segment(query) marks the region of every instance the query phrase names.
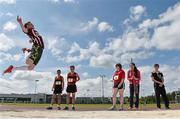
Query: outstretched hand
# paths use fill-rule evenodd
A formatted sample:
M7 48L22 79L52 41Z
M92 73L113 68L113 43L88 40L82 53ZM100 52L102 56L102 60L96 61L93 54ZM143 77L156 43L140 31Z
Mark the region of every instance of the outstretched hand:
M30 49L26 48L22 48L23 53L28 52L30 52Z
M22 23L22 18L19 16L17 16L17 21L20 23Z

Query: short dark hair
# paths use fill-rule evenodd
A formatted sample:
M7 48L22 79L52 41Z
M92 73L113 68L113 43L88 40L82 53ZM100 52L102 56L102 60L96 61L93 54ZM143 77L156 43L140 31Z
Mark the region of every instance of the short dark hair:
M114 66L121 68L119 69L122 69L122 65L119 63Z
M73 65L71 65L70 68L75 68L75 66Z
M154 64L154 67L159 67L159 64Z
M30 20L28 23L27 21L24 25L25 28L27 28L27 25L31 23Z
M57 72L61 72L60 68L59 70L58 68Z

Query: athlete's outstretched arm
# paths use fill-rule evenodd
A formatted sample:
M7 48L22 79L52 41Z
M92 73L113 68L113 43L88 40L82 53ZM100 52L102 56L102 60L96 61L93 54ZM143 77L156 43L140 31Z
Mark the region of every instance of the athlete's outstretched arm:
M26 33L28 32L26 28L25 28L21 17L17 16L17 21L19 24L23 32Z

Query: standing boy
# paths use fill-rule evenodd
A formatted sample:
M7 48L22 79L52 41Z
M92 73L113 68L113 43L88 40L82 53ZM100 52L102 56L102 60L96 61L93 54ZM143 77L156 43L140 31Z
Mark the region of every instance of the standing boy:
M160 99L160 95L161 95L165 103L165 108L168 109L169 109L169 102L168 97L167 97L165 88L164 81L163 73L159 71L159 66L160 68L159 64L155 64L154 66L154 70L151 75L152 79L152 80L154 83L154 87L156 98L157 104L157 108L161 109Z
M69 110L70 97L72 94L72 110L75 110L75 97L77 90L76 82L80 80L80 78L78 74L78 73L75 72L75 66L70 66L70 71L67 76L67 90L66 88L67 94L66 100L67 106L63 109L65 110Z
M54 105L57 100L58 106L58 110L61 110L61 106L60 108L61 102L61 95L64 88L64 79L62 75L61 77L61 70L57 70L57 76L55 78L54 83L52 88L53 94L51 102L51 104L47 109L51 110L52 108L53 110L53 103Z

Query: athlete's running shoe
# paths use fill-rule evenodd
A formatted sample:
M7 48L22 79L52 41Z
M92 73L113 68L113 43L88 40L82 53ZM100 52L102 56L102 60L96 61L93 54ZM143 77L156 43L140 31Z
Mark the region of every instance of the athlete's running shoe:
M117 110L116 106L113 106L108 109L112 111L114 110Z
M119 111L123 111L124 109L125 108L121 107L120 106Z
M73 105L72 110L75 111L75 107Z
M61 107L57 107L58 110L61 110Z
M50 110L54 109L52 108L54 107L48 107L45 109Z
M11 73L14 67L11 65L5 70L4 69L3 75L7 73Z
M63 110L69 110L69 107L66 106Z
M129 107L128 110L133 110L133 108L131 107Z
M165 107L166 110L172 109L169 107Z

